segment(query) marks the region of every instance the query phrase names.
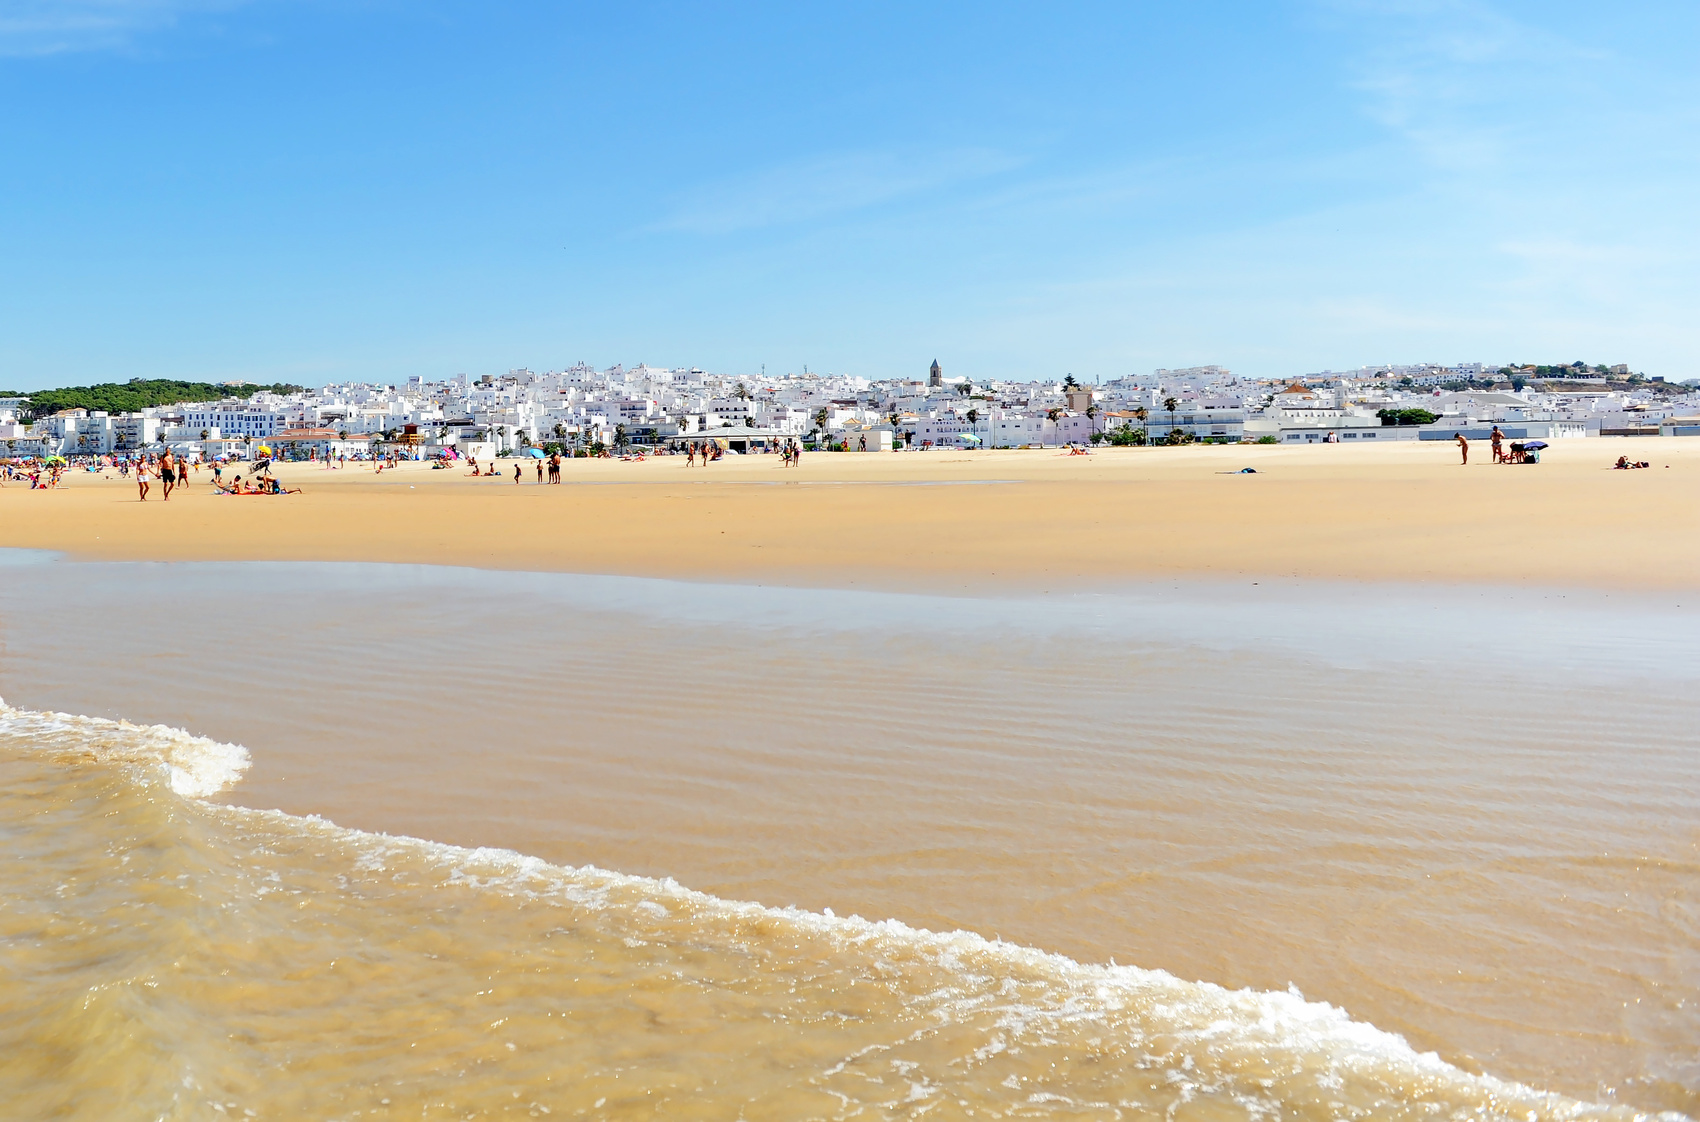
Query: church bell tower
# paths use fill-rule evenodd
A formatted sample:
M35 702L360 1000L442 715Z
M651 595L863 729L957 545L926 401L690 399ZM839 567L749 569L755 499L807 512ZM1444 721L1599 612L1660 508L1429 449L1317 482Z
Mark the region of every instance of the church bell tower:
M934 388L941 387L943 383L941 367L936 359L932 363L930 369L929 386Z

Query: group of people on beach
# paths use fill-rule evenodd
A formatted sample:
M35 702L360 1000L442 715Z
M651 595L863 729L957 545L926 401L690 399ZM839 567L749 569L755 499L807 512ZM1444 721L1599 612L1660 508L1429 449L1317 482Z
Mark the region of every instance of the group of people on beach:
M722 458L723 451L717 441L707 441L701 443L693 442L686 444L687 466L698 466L699 462L703 466Z
M300 493L300 488L288 488L273 476L269 475L253 477L246 481L238 473L228 485L219 480L213 483L218 494L241 495L279 495Z
M27 481L30 489L48 489L57 488L62 481L65 469L64 463L24 464L14 464L8 461L0 473L0 487L7 481Z
M139 502L156 498L166 502L205 468L209 469L214 493L237 495L271 495L300 493L300 489L287 487L270 474L272 460L268 457L254 461L248 480L239 475L226 484L222 459L204 461L192 455L166 448L156 453L111 454L20 459L0 458L0 487L9 482L27 482L31 489L58 489L71 472L88 473L110 479L135 480Z
M155 457L143 457L130 461L121 461L118 466L121 475L134 472L140 501L148 501L152 488L151 479L157 478L161 486L161 501L168 501L174 491L186 486L192 471L198 474L201 464L166 450ZM215 493L225 495L279 495L300 493L300 488L287 488L269 472L269 461L259 461L247 481L238 473L227 483L224 478L222 464L215 462L210 465L212 477L210 481Z
M174 455L168 448L156 457L143 457L133 461L123 461L120 466L120 473L124 475L127 465L135 474L139 495L139 501L147 501L151 489L150 476L156 476L161 484L162 501L168 501L175 489L188 481L191 467L198 472L199 466L198 462L192 465L188 460Z
M1535 462L1534 452L1526 452L1522 443L1512 443L1507 451L1506 442L1507 438L1498 425L1493 425L1489 436L1492 454L1493 464L1507 464ZM1454 432L1453 440L1459 445L1461 452L1461 464L1467 467L1469 454L1469 440L1462 432ZM1536 444L1537 449L1545 445Z

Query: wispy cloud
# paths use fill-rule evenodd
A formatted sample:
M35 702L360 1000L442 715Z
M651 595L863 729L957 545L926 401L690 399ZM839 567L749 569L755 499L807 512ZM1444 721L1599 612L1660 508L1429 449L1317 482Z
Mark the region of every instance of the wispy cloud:
M847 214L1010 170L1023 162L1007 154L981 149L963 149L941 152L907 151L868 151L840 154L765 169L692 188L678 203L675 210L651 229L708 234L723 234L765 227L796 224Z
M222 11L241 6L247 0L0 0L0 56L39 56L76 52L121 49L129 46L142 34L172 27L186 17L199 13Z
M1532 118L1548 118L1555 99L1583 92L1576 78L1610 59L1607 53L1581 45L1548 28L1520 20L1481 0L1319 0L1316 9L1360 44L1356 56L1346 62L1353 84L1366 95L1365 113L1409 141L1433 164L1449 170L1481 168L1504 157Z

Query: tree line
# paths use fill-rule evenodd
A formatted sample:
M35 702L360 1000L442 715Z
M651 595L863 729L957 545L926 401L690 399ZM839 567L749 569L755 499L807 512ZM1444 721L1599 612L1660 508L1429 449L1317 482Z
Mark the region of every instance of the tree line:
M28 397L28 401L21 411L24 420L35 420L67 409L80 408L111 413L135 412L145 408L187 402L212 401L231 397L245 399L263 390L281 394L301 391L303 387L286 383L229 385L161 379L133 379L124 383L110 383L42 390L24 393L0 391L0 397Z

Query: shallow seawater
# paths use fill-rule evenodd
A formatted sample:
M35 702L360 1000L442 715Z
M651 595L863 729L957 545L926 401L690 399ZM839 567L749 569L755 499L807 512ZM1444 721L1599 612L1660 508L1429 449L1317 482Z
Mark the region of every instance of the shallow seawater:
M0 1099L17 1118L822 1117L1569 1118L1694 1109L1700 1092L1700 766L1693 734L1700 649L1689 609L1631 598L1490 590L1161 585L1096 596L965 599L372 566L52 564L8 569L0 603L0 806Z

